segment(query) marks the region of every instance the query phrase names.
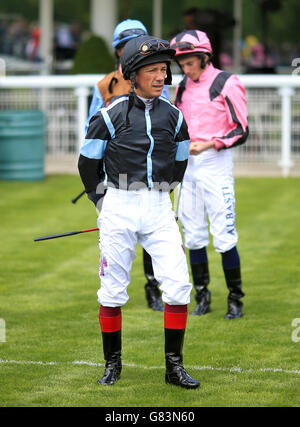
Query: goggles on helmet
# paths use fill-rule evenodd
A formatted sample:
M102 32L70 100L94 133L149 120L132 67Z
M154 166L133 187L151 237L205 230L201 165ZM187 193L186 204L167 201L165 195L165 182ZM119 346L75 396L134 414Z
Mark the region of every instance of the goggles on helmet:
M139 48L139 53L143 55L147 55L152 54L159 51L168 49L170 48L169 43L165 42L164 42L160 39L151 39L142 43Z
M201 49L208 52L210 51L206 48L201 46L195 46L194 44L187 42L179 42L171 46L171 48L176 49L177 49L180 51L192 51L196 49Z
M170 48L169 42L158 38L146 35L134 38L127 43L125 47L121 59L122 71L125 80L129 80L132 74L144 66L162 62L166 63L168 68L167 77L164 84L171 84L172 76L170 66L171 61L176 51Z
M127 37L133 36L133 35L137 36L141 35L145 35L147 34L144 30L136 28L137 29L131 29L125 30L119 34L117 39L121 40Z

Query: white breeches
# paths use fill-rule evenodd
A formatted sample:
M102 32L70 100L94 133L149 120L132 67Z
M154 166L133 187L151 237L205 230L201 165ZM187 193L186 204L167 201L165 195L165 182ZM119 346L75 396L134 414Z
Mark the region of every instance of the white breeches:
M205 157L190 156L189 162L182 186L179 203L179 218L183 227L185 238L185 244L188 249L199 249L208 246L209 242L209 230L213 237L213 243L217 252L224 253L236 246L238 240L238 236L235 225L235 202L234 181L232 173L232 164L231 153L225 151L220 153L207 153Z
M100 274L101 286L98 292L98 302L104 306L115 307L125 305L129 298L127 291L130 280L130 273L135 256L135 249L138 242L148 252L152 259L154 273L156 278L161 284L162 298L164 302L173 305L184 305L189 303L192 286L189 279L188 267L180 232L175 219L169 194L153 190L149 191L145 189L134 191L127 191L109 188L105 197L101 213L98 220L100 231Z

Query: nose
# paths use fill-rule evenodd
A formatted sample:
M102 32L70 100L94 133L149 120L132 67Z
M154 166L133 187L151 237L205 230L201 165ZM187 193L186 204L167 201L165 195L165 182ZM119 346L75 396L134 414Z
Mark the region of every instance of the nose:
M156 75L156 80L160 82L160 81L164 81L166 77L166 72L164 71L158 71Z
M185 65L182 66L182 67L184 74L188 74L189 70L189 66Z

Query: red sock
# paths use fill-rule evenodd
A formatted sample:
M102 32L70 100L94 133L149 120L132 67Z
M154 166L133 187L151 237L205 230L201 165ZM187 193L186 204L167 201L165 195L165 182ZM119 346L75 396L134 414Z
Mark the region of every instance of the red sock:
M166 304L165 307L165 311L164 315L165 321L165 328L168 329L184 329L186 328L187 320L187 305L173 305L173 306Z
M121 307L116 307L116 308L100 306L99 319L102 333L103 332L109 333L118 331L122 329L122 320Z

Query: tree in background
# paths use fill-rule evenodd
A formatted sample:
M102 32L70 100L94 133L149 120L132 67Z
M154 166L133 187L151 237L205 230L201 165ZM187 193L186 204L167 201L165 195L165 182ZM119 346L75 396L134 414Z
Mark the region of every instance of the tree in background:
M114 59L109 50L105 41L100 37L96 36L92 36L86 41L82 43L75 57L73 67L71 71L72 74L106 74L110 72L114 69L115 63Z

